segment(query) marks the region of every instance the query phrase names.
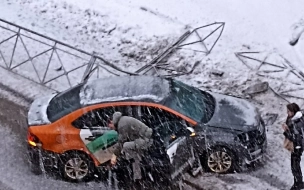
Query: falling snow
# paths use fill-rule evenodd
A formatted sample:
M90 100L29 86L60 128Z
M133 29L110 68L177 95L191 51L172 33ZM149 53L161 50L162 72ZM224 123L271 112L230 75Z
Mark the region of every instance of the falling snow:
M222 92L228 94L242 95L242 90L255 83L267 79L258 77L252 73L236 58L234 53L238 51L247 51L274 52L278 54L282 54L298 68L303 71L303 42L304 38L300 38L296 46L291 47L288 42L301 34L301 27L292 27L293 23L303 20L304 14L303 2L299 0L291 2L284 0L255 1L249 2L242 1L224 2L219 0L209 1L192 0L178 2L170 0L164 5L163 1L148 0L144 2L136 0L121 2L116 1L70 0L18 0L14 1L9 0L0 2L0 17L86 50L90 52L96 51L108 60L132 71L150 60L165 47L180 36L189 27L195 27L221 20L226 23L224 34L215 48L208 56L187 56L192 54L186 54L176 59L191 63L195 59L199 59L202 63L192 75L180 77L186 83L215 92ZM290 154L282 148L283 138L282 131L280 126L286 117L285 101L278 97L271 91L255 95L250 101L264 113L276 113L280 115L273 125L268 126L268 151L266 157L267 163L262 167L250 172L222 175L218 176L207 173L191 180L194 184L198 184L207 189L266 189L288 189L292 184L292 177L290 169ZM0 161L2 172L0 186L4 185L13 189L107 189L102 183L89 183L76 185L51 178L44 179L43 176L35 176L29 172L26 161L22 159L26 150L24 138L14 136L21 131L14 132L4 126L1 130L1 138L5 143L1 153L6 156ZM31 83L0 68L1 75L6 78L0 82L31 98L46 94L51 94L49 90L38 88L36 84ZM45 104L39 108L35 110L29 120L32 124L38 121L48 122L43 112ZM246 122L253 123L252 117L255 112L251 106L238 103L236 104L249 112L243 113ZM219 69L225 72L222 76L209 75L213 69ZM8 114L4 116L3 122L7 119L14 116ZM5 97L12 100L12 96L5 92ZM82 74L76 73L76 77L80 78ZM90 102L91 97L84 100ZM297 99L292 101L302 102Z

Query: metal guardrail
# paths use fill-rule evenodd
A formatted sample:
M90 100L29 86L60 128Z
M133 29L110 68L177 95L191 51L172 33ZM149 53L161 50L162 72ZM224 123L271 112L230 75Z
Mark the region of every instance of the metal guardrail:
M294 67L291 62L287 60L284 56L280 55L276 55L282 60L280 65L276 63L269 61L270 54L267 54L264 58L261 56L255 56L261 54L261 52L237 52L235 54L238 59L251 70L255 71L257 75L267 78L269 80L273 80L280 83L276 87L272 87L272 89L275 94L290 103L289 99L292 98L304 100L304 95L301 95L303 93L296 93L300 95L291 94L291 93L296 92L300 92L304 90L303 86L304 82L304 74L299 70ZM290 76L298 80L286 80ZM270 70L263 69L266 65ZM290 84L287 87L286 84ZM293 85L293 87L290 86Z
M158 73L158 69L162 69L170 71L174 71L170 68L166 65L162 64L163 60L164 60L170 55L178 50L183 49L188 46L188 47L192 45L200 43L205 50L201 51L201 53L208 55L212 50L218 41L222 34L224 29L225 23L223 22L216 22L211 24L210 24L196 28L191 31L188 31L181 36L172 46L168 48L146 65L136 71L135 73L140 73L145 74L151 70L152 70L153 68L157 75ZM170 77L191 74L194 70L198 64L199 63L195 63L191 69L190 71L181 71L175 74L165 75ZM218 31L220 31L215 40L211 45L211 46L208 50L208 48L204 42ZM217 27L209 32L206 36L202 38L198 31L200 30L212 26L217 26ZM185 42L191 35L195 35L199 40L194 41L186 43L182 43Z
M13 23L0 19L0 31L2 34L2 38L0 38L0 66L6 69L24 77L34 82L47 87L56 91L64 90L67 86L65 85L63 88L59 87L60 83L67 83L68 87L71 87L80 82L82 78L77 75L74 77L70 76L74 71L87 69L89 61L92 60L100 66L116 74L125 74L134 75L136 74L124 70L112 64L106 60L104 58L93 53L90 53L65 43L36 32ZM58 80L57 85L52 83L54 80ZM38 52L35 50L42 48Z
M206 25L187 32L177 40L178 41L168 48L162 53L144 66L135 72L129 72L111 63L95 53L88 52L34 31L8 21L0 19L0 67L26 78L36 83L56 91L62 91L79 83L88 80L92 77L100 78L109 75L142 75L153 69L158 73L157 70L164 70L172 73L164 76L173 77L192 73L198 63L195 63L190 71L177 71L168 64L160 63L177 50L194 44L201 43L206 50L202 53L209 54L222 34L224 27L224 23L220 22ZM217 31L221 31L209 50L205 44L204 41L214 34ZM218 26L203 38L198 34L198 30L211 26ZM193 42L182 44L187 38L194 34L200 39Z

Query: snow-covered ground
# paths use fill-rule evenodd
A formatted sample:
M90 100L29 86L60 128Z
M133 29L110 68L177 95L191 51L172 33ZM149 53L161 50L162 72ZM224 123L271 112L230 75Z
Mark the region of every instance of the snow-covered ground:
M226 23L223 35L211 53L207 56L191 52L183 52L174 63L178 65L183 64L192 65L198 59L202 62L188 82L199 87L201 83L205 86L218 86L223 89L227 83L239 84L251 77L243 74L248 73L248 69L233 54L240 51L258 51L264 53L258 56L262 61L268 53L276 53L273 57L269 58L271 62L277 62L280 53L299 69L304 70L300 63L304 56L298 52L303 47L302 38L296 47L289 46L288 42L292 35L292 25L301 18L303 11L300 1L287 2L282 0L279 4L277 1L257 2L252 3L237 1L227 3L219 1L206 2L196 1L181 1L177 3L173 1L168 1L165 6L161 1L132 1L123 3L116 1L65 1L61 0L47 1L30 0L30 1L20 0L16 1L5 1L1 3L1 18L6 19L33 30L90 52L95 51L109 61L129 71L133 71L156 56L163 48L167 47L188 29L212 23L216 21ZM210 81L207 76L211 68L218 68L225 71L224 79ZM78 82L85 68L71 74L72 79ZM39 59L35 65L42 70L46 67L46 60ZM67 84L66 80L59 80L56 84L63 86L60 90L66 88ZM72 62L68 62L64 65L72 70L76 65ZM26 67L19 70L29 72L33 75L35 71ZM36 47L34 43L30 48L35 50L42 47ZM13 49L13 43L3 45ZM58 69L58 62L51 69Z
M158 0L139 1L139 0L122 1L65 0L2 0L0 4L0 18L5 19L33 30L90 52L96 52L110 62L129 71L134 71L144 64L153 59L163 48L167 47L188 29L216 22L225 22L225 28L222 36L210 54L206 55L197 53L181 51L171 58L178 67L182 64L192 65L198 59L200 63L192 75L179 77L183 81L198 87L228 94L241 95L243 90L259 81L268 81L273 89L288 90L301 87L303 82L296 78L285 79L283 75L275 74L280 79L274 79L259 77L239 60L234 53L244 51L257 51L262 53L253 55L263 61L267 55L267 61L278 65L282 64L282 56L288 60L298 69L304 72L304 37L300 38L296 46L290 46L289 42L293 33L293 25L304 17L304 6L301 0L290 1L284 0L270 0L266 1L258 0L250 2L241 0L225 1L215 0L211 1L203 0L182 0L178 1L170 0L165 2ZM280 114L276 123L269 127L268 135L269 145L266 165L258 170L250 173L203 177L196 179L207 186L213 185L213 189L287 189L292 183L288 152L282 148L283 137L280 125L286 114L285 106L287 102L279 98L270 91L254 96L252 102L261 109L264 113L268 112ZM51 92L41 88L34 84L17 78L13 74L8 74L0 68L1 76L6 76L0 82L19 92L31 97L35 97ZM212 69L222 70L225 74L221 77L210 74ZM79 71L74 74L75 81L83 74ZM304 102L297 99L290 99L290 101L297 101L302 106ZM303 96L303 91L297 91L295 95ZM65 63L67 67L74 67L73 63ZM301 85L294 85L289 82L297 82ZM39 48L32 45L34 51ZM23 70L30 71L27 67ZM56 85L64 83L60 81ZM270 70L275 68L264 68Z

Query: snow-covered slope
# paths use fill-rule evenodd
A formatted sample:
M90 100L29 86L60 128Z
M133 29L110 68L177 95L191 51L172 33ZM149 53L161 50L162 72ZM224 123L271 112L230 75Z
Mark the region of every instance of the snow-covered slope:
M226 23L223 35L209 56L198 54L192 56L182 53L177 60L182 60L193 63L200 59L202 63L189 83L198 86L206 86L205 82L211 84L209 78L205 77L213 67L225 70L225 76L228 80L213 81L210 86L225 86L225 83L234 83L239 84L247 80L248 76L244 75L249 70L235 57L234 52L245 51L274 52L283 55L299 69L303 70L303 55L297 52L304 46L300 41L296 48L287 44L292 34L292 25L303 16L303 9L300 1L289 2L282 0L278 3L277 1L241 2L243 1L224 2L217 0L212 2L195 0L189 1L167 1L164 5L163 1L130 1L126 2L112 1L57 0L49 1L27 0L1 2L0 17L14 22L56 39L63 41L90 52L95 51L109 61L129 71L133 71L154 57L175 40L186 30L218 21L222 21ZM260 55L260 59L265 58ZM200 81L196 83L192 81Z

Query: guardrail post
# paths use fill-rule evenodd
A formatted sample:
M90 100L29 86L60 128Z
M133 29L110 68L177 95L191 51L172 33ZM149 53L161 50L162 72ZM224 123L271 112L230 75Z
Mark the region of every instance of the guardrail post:
M12 64L15 52L18 41L20 34L20 30L21 30L19 27L17 34L16 39L13 50L11 57L11 59L9 65L9 69L11 69Z
M81 82L86 82L89 78L93 67L96 61L95 53L94 51L89 61L86 69L83 75Z

